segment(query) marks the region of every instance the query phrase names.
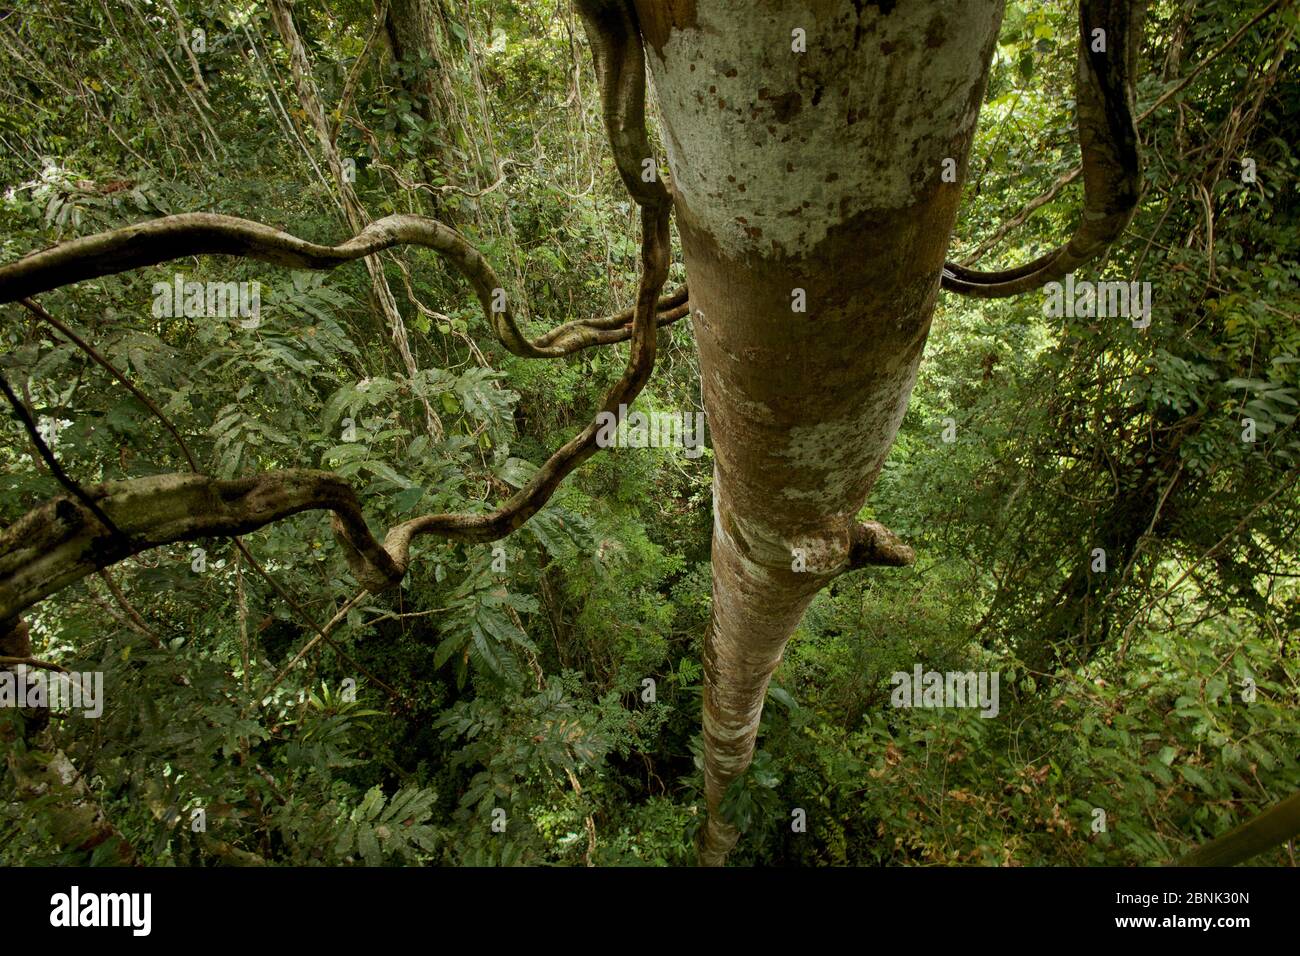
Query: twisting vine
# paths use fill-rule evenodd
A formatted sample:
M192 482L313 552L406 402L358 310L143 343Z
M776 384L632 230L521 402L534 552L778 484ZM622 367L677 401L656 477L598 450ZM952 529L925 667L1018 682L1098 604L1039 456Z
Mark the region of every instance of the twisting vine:
M657 327L682 317L689 310L685 288L660 299L669 268L671 197L657 177L647 182L641 178L642 162L653 157L644 120L645 69L639 29L631 4L623 0L580 0L579 9L590 40L608 138L620 176L641 211L641 265L636 302L629 313L564 324L534 341L521 334L494 270L483 256L458 232L426 216L398 215L376 220L339 246L321 246L253 221L202 213L171 216L64 243L0 267L0 303L19 301L65 285L193 255L224 254L300 268L327 269L403 243L433 249L449 260L472 285L499 340L516 355L532 358L557 358L591 346L626 340L631 344L626 368L602 401L601 411L613 413L636 398L654 370ZM237 536L306 510L330 510L333 530L360 585L374 594L396 586L406 574L412 538L428 534L469 542L493 541L515 531L543 507L563 479L596 452L596 419L554 453L516 494L490 512L425 514L391 528L381 543L369 529L354 490L344 479L323 471L288 469L224 481L200 474L168 474L86 487L84 501L73 495L58 497L30 511L0 534L0 613L1 631L16 626L20 612L85 575L152 547L202 536Z

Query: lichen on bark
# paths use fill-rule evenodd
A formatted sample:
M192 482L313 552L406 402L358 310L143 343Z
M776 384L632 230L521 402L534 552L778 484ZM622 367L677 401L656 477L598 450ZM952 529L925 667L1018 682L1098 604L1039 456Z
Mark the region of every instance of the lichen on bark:
M873 5L834 0L744 5L719 1L643 3L638 7L664 128L715 460L712 616L706 643L704 708L705 786L710 815L699 842L701 863L722 863L738 835L719 812L725 790L751 761L766 688L794 629L815 592L854 562L903 564L911 551L886 532L863 531L856 521L905 413L930 322L961 187L942 178L945 158L964 170L1001 15L1001 0Z

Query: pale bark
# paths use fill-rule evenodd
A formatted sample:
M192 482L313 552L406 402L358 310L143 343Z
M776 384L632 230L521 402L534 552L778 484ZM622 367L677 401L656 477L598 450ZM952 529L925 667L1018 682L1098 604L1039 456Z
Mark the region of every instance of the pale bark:
M714 0L651 2L637 3L664 126L715 458L712 621L706 641L704 704L705 785L710 817L700 839L701 863L721 864L738 836L718 811L727 788L751 762L766 689L794 628L817 590L856 561L853 551L876 537L858 530L856 520L901 423L928 331L1001 14L1001 0L894 3L821 2L753 5ZM958 163L957 182L942 181L945 158ZM792 50L796 28L805 31L806 53ZM808 310L797 311L800 289Z

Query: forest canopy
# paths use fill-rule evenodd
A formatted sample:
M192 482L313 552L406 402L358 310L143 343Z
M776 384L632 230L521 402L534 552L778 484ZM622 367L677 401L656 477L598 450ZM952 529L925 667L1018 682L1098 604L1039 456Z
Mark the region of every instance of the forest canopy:
M756 15L752 38L706 31L677 14L694 5L551 0L20 0L0 7L0 621L0 862L11 865L756 865L1145 865L1173 863L1282 803L1286 833L1249 853L1252 863L1292 866L1300 786L1300 491L1300 80L1295 2L1151 0L1127 36L1129 3L963 0L971 21L915 26L890 4L829 4L857 24ZM890 72L916 99L827 80L858 57L920 56L930 43L929 73ZM891 153L854 155L861 97L865 126L917 115L896 150L926 174L891 173ZM807 85L789 88L723 56L759 43L769 26ZM727 642L771 623L763 663ZM826 414L892 388L886 409ZM909 195L909 213L883 217L888 189ZM708 76L678 66L696 42ZM786 498L758 493L777 467ZM841 135L815 118L843 107ZM1091 15L1112 32L1098 51Z

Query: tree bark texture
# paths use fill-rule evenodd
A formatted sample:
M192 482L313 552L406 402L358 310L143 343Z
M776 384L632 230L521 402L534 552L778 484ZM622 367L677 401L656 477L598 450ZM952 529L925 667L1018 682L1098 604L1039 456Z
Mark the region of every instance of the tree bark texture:
M751 762L767 686L785 646L816 591L850 565L856 520L901 424L929 328L1002 10L1001 0L896 3L841 0L741 3L730 0L639 0L636 4L663 123L715 459L712 618L706 642L703 728L708 819L699 841L701 863L720 865L739 836L718 812L725 791Z

